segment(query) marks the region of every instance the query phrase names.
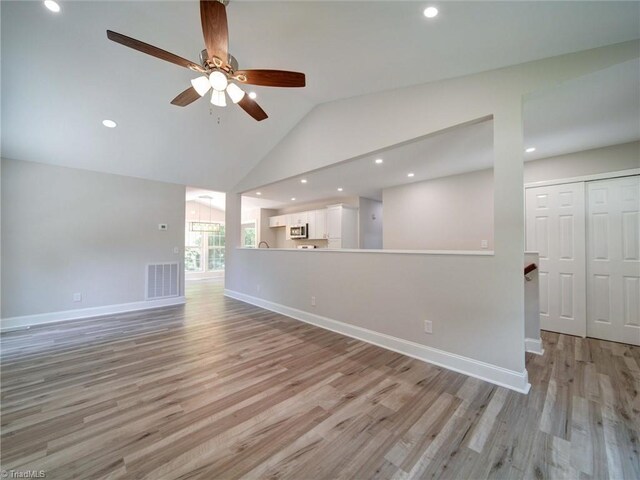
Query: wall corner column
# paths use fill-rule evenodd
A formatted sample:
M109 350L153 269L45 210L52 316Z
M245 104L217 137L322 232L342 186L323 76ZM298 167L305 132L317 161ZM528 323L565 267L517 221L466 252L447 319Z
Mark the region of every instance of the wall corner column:
M523 155L524 149L523 126L523 100L520 94L514 94L494 113L494 204L495 266L494 279L497 285L498 296L495 301L505 303L505 313L509 322L507 330L513 333L515 328L518 339L522 337L520 370L525 370L525 352L524 348L525 328L525 314L523 269L525 242Z

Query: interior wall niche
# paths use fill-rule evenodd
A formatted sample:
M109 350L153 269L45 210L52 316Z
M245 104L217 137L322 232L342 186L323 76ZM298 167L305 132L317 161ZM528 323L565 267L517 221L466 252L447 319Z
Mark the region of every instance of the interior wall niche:
M493 133L493 118L487 117L416 139L410 142L271 184L244 193L242 199L242 222L256 222L257 242L264 241L272 248L328 248L378 250L395 250L492 251L494 242ZM300 225L307 227L300 239L291 228Z

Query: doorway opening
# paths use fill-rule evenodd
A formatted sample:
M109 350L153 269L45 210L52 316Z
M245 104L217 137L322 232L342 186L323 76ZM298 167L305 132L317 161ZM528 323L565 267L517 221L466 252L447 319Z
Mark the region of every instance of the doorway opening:
M186 281L223 277L225 265L225 193L187 187L186 194L185 229L185 277Z

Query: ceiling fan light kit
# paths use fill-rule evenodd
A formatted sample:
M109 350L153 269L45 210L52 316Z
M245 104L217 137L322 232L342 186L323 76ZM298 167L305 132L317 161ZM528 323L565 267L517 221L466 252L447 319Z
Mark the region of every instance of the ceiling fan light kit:
M112 31L107 30L107 38L128 47L189 69L203 75L191 80L191 87L181 93L170 102L174 105L185 106L204 96L211 89L211 104L222 107L226 107L226 94L228 94L233 104L237 104L258 122L268 117L262 108L252 99L256 96L247 95L235 82L242 84L275 87L305 87L306 79L303 73L278 70L255 69L251 70L239 70L237 61L228 51L228 27L226 9L229 0L201 0L200 5L201 20L206 49L200 53L200 65L154 46Z
M190 80L193 87L201 97L205 95L211 88L211 85L208 77L202 76L195 79Z
M226 107L226 97L224 91L220 91L213 88L211 98L211 103L216 106L222 107Z
M236 104L242 100L246 93L234 83L229 83L226 89L226 91L230 98L233 103Z
M220 71L216 70L211 73L209 77L210 84L213 89L219 91L224 91L228 84L228 80L226 75Z

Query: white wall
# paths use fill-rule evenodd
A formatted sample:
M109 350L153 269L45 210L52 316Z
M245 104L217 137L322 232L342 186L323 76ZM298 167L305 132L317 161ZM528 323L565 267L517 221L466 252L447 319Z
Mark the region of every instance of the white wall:
M324 199L320 201L309 202L293 206L285 207L278 209L278 215L300 212L325 208L328 205L343 204L358 208L359 202L359 197L355 196L345 196L343 197L337 197Z
M393 249L476 250L481 249L481 240L488 239L488 249L493 249L493 170L483 170L390 188L383 191L383 198L385 215L384 248ZM594 174L640 168L640 142L632 142L526 162L524 166L524 183L576 177Z
M393 187L383 190L384 219L384 249L425 250L481 250L481 240L486 240L488 249L493 250L494 237L493 170L485 170Z
M383 249L383 202L361 197L359 199L359 248L364 249Z
M537 160L525 163L524 176L525 183L559 179L625 170L635 168L640 168L640 142L631 142L623 144L616 145Z
M269 218L277 214L277 211L274 209L260 209L260 215L258 233L257 242L265 241L268 244L269 248L275 248L277 243L276 236L276 230L269 227Z
M524 95L581 75L638 57L638 41L552 58L480 74L332 102L318 106L299 123L234 190L240 192L342 161L378 151L456 125L494 115L494 256L420 255L362 252L230 250L227 257L226 286L230 291L305 311L312 311L307 297L313 289L326 297L327 315L348 325L387 335L446 353L450 366L464 357L475 365L482 365L495 373L494 380L507 371L515 380L511 387L523 389L526 382L524 347L524 282L523 278L524 236L522 100ZM239 207L227 208L227 225L231 233L228 244L233 247L239 225ZM426 317L434 322L434 334L425 335L421 326ZM227 204L239 204L239 193L227 196ZM258 291L257 285L270 288Z
M13 317L135 302L145 300L145 271L147 263L184 261L185 187L177 185L37 163L2 159L2 247L2 318ZM82 292L82 302L72 302L74 292ZM158 223L168 223L168 231L159 231ZM174 246L179 248L179 254L173 254ZM180 295L184 293L182 277Z

